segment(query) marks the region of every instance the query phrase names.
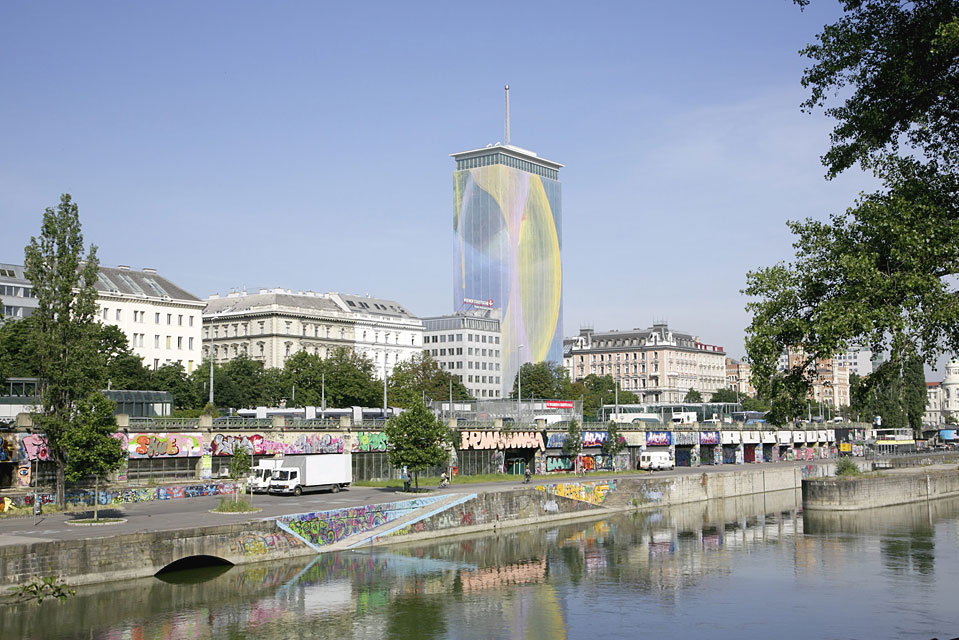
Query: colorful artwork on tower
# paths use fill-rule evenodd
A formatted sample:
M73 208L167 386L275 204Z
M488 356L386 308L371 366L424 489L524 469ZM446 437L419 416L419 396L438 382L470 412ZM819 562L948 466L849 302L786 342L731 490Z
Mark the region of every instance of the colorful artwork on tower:
M558 180L545 176L538 166L492 150L489 155L478 159L488 161L485 166L456 170L455 175L454 258L454 309L462 309L482 301L484 306L500 309L502 314L502 382L505 388L511 388L519 362L562 361L561 185Z

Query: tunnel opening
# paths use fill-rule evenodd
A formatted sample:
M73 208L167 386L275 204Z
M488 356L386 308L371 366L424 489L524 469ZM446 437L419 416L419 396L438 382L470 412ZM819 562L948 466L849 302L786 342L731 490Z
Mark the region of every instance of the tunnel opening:
M204 582L211 580L225 573L234 566L231 562L215 556L203 555L195 555L179 559L165 566L154 574L154 577L171 584L192 584Z

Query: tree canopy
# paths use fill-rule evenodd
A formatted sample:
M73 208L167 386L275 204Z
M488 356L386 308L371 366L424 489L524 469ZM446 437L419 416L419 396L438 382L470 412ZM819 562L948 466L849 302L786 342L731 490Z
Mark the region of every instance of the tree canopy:
M519 391L520 376L523 398L538 398L571 399L572 393L567 370L561 364L543 361L538 363L524 363L514 380L511 397L516 398Z
M703 399L702 394L698 390L690 388L684 398L683 402L690 403L702 403Z
M599 408L605 405L613 405L617 398L614 381L611 375L599 376L590 373L584 378L570 385L570 391L566 399L576 399L582 397L584 415L596 415ZM619 404L635 404L639 402L639 398L636 394L626 390L620 389L618 393Z
M398 468L405 466L415 474L418 488L418 473L432 466L445 464L449 459L453 438L452 431L419 400L413 398L411 406L397 416L391 417L384 430L389 441L388 459L391 465Z
M412 407L416 399L422 400L423 396L433 400L449 400L451 387L453 401L467 401L472 399L468 391L458 377L441 368L436 360L425 351L415 355L410 359L395 365L388 381L388 401L391 406L407 408Z
M761 397L770 399L775 421L802 412L814 364L853 346L865 346L877 353L888 351L894 367L903 372L915 358L932 363L943 351L959 352L959 293L955 287L959 268L959 38L959 0L839 0L845 14L835 23L825 26L815 42L801 51L812 63L801 80L811 93L802 108L809 111L821 108L836 121L830 148L822 158L830 178L855 165L873 172L883 184L878 191L861 195L852 207L823 221L811 218L787 223L795 238L795 260L749 272L744 293L753 298L746 306L753 316L745 344L752 362L753 383ZM788 347L800 350L806 357L786 373L777 372L777 360Z
M716 403L736 403L740 401L741 397L735 390L727 388L722 388L712 393L709 402Z

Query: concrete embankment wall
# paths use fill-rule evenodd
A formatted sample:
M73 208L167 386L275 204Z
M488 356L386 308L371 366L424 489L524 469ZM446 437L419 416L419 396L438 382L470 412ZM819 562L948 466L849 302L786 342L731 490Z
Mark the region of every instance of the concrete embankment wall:
M313 550L292 535L278 529L273 521L254 522L169 531L117 535L112 537L44 542L22 545L0 546L0 586L20 584L42 576L57 575L74 585L150 576L172 562L192 556L214 556L236 564L313 554Z
M828 510L841 511L865 509L959 496L959 470L925 472L918 470L910 473L898 472L886 476L850 478L821 478L805 480L802 485L803 510Z
M399 542L503 528L529 526L552 520L602 516L616 511L663 507L797 489L804 478L830 475L834 464L824 461L801 466L741 468L728 472L671 476L644 475L636 478L563 482L545 482L512 490L480 494L437 511L430 507L431 498L346 509L285 517L283 528L274 520L87 539L0 546L0 586L18 584L54 573L73 585L149 576L170 563L192 556L213 556L237 564L314 554L318 546L358 536L377 528L374 544ZM396 530L380 529L393 519L389 512L397 516L423 505L423 516L397 525Z

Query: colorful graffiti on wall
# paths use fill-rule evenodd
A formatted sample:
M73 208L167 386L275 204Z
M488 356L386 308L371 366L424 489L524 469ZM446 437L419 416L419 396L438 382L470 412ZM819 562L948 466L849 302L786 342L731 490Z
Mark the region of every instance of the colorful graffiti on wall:
M608 439L608 432L587 431L582 433L582 443L583 447L599 447Z
M210 453L215 456L231 456L238 448L242 448L252 455L271 455L279 453L288 454L340 453L344 451L343 437L327 434L270 434L268 438L261 434L228 434L218 433L212 436L210 444Z
M581 483L575 482L538 485L535 489L552 495L559 496L595 505L600 505L604 503L609 492L616 489L616 480L610 480L596 483Z
M385 433L381 432L356 432L352 441L352 452L385 452L388 448L388 439Z
M672 444L671 433L669 432L646 432L646 440L647 446L668 446Z
M208 496L232 495L237 487L233 482L217 482L191 485L175 485L156 487L114 488L102 489L96 493L97 502L101 505L111 505ZM70 506L93 506L94 490L71 490L66 493L65 503ZM16 507L30 506L34 504L33 494L11 496ZM51 504L55 502L56 497L54 492L37 493L37 499L43 504Z
M0 437L0 462L11 462L16 460L16 454L18 448L15 437L11 434L9 435L5 434Z
M329 545L354 535L364 533L442 499L442 495L426 498L341 509L277 517L277 525L313 547Z
M165 457L198 457L202 455L203 447L202 435L196 434L174 433L152 433L150 434L131 434L128 439L127 449L129 458L134 459Z
M45 436L38 434L20 435L19 452L19 459L32 461L36 460L43 461L49 461L51 458L49 448Z
M531 448L545 450L546 446L542 432L532 431L501 432L497 431L465 431L461 433L460 450L521 449L527 449Z
M286 551L302 545L301 540L283 530L270 533L258 533L248 532L236 539L233 544L234 548L237 552L247 556L259 556Z
M579 468L586 471L605 470L613 470L613 461L612 456L583 454L579 456ZM567 456L545 456L545 472L571 472L575 470L575 457ZM626 458L628 466L628 455Z

